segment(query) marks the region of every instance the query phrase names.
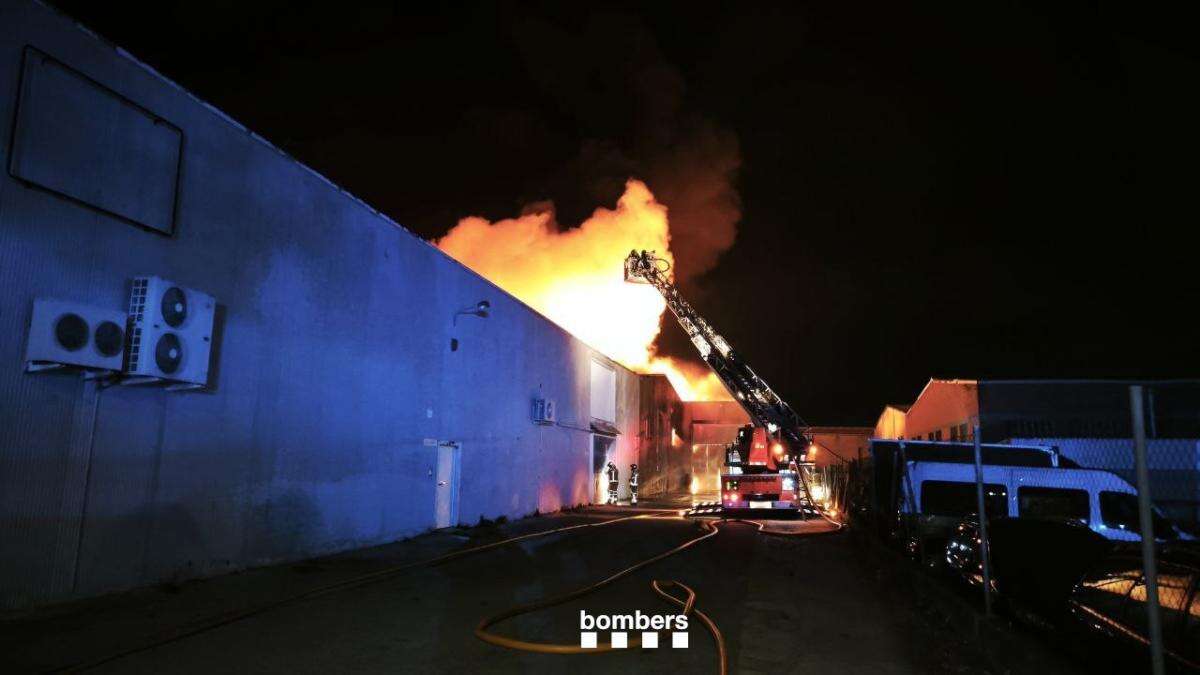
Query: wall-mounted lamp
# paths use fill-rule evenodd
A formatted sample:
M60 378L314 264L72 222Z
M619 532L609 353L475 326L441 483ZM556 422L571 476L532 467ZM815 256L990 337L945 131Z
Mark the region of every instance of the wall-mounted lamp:
M490 301L484 300L477 303L472 307L465 308L458 311L454 316L453 322L455 326L459 315L471 315L486 319L489 315Z

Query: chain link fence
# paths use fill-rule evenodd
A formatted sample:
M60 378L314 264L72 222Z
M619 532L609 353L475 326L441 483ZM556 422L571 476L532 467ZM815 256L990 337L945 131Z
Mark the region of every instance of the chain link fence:
M873 531L952 583L977 588L985 612L999 612L1051 632L1064 647L1107 667L1119 665L1135 672L1200 672L1200 409L1195 382L1159 382L1109 387L1102 395L1122 394L1125 419L1088 425L1075 418L1006 415L999 423L982 406L969 437L952 442L906 439L872 441L871 464L844 485L856 523ZM1062 410L1079 405L1068 399L1078 388L1062 387ZM1096 435L1062 436L1063 428ZM1039 406L1055 399L1040 392Z

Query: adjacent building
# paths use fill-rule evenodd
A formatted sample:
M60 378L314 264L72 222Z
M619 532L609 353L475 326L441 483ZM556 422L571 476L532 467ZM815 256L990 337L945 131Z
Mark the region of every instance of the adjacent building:
M948 380L931 379L922 390L903 416L903 436L912 439L937 440L958 440L972 437L971 427L979 414L978 381L955 379Z
M906 439L906 417L910 406L903 404L887 404L881 413L874 428L872 437L880 439Z
M870 427L846 426L814 426L809 429L813 442L806 457L818 467L823 467L861 460L868 454L869 442L873 435L874 429Z
M648 496L712 492L718 489L720 472L725 460L725 447L735 440L738 429L751 421L745 411L735 401L681 401L664 375L644 375L642 379L642 393L640 445L641 494Z
M681 401L665 375L645 375L641 377L640 393L641 397L640 406L639 441L641 449L639 460L639 494L646 497L660 496L686 489L690 468L676 430L681 412Z
M929 381L911 405L888 404L882 412L874 430L875 438L931 440L972 440L974 424L978 423L983 442L1002 442L1012 438L1129 438L1132 434L1128 382L1105 380L1086 381L1028 380L975 380L934 378ZM1166 438L1200 438L1200 384L1193 382L1162 382L1147 384L1145 404L1148 436Z
M979 425L981 442L1054 447L1064 457L1083 467L1109 470L1131 482L1135 481L1130 382L1110 380L990 380L931 379L910 406L885 405L874 430L874 438L934 441L965 441L974 439L974 426ZM1180 522L1193 526L1200 521L1200 381L1165 381L1144 383L1143 406L1151 493L1157 508Z
M736 401L690 401L682 403L679 426L680 446L687 455L690 475L686 488L705 495L716 492L720 486L720 474L724 467L726 446L734 442L739 428L751 422L749 416Z

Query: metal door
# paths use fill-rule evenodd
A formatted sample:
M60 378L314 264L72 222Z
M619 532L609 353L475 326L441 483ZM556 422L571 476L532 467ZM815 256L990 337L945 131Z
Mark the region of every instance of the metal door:
M460 448L457 443L445 442L438 445L438 457L436 475L435 528L445 528L456 524L458 518L459 476Z
M610 458L610 454L613 444L613 438L598 434L592 434L592 465L595 489L594 502L601 504L607 501L608 486L605 468Z

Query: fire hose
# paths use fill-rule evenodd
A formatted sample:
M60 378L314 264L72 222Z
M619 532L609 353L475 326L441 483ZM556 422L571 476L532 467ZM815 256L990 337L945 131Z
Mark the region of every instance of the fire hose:
M782 536L803 536L811 533L766 530L767 524L761 521L741 519L730 519L718 521L698 520L705 533L664 552L625 568L600 581L563 594L516 606L483 619L474 631L478 639L505 648L538 653L565 654L601 653L615 649L611 643L598 643L594 648L571 644L532 642L498 635L487 630L504 620L568 602L598 590L638 570L684 550L719 533L718 524L736 522L755 526L758 533ZM650 586L659 596L681 608L684 614L698 618L714 638L718 656L718 670L721 675L727 674L727 654L723 635L709 616L695 607L696 594L689 586L674 580L653 580ZM677 586L687 594L682 600L664 589ZM633 638L627 642L629 647L641 646L640 638ZM828 520L838 527L830 533L841 530L841 524ZM655 518L664 516L648 516Z
M596 591L638 570L684 550L719 533L719 529L710 520L699 521L705 533L668 550L623 569L600 581L569 592L514 607L483 619L475 630L475 635L480 639L491 644L511 649L540 653L565 654L599 653L614 650L612 643L599 643L594 647L584 647L574 644L567 644L532 642L501 636L488 631L490 627L507 619L564 603ZM717 648L720 675L725 675L727 671L727 658L723 635L709 616L695 607L695 592L685 584L672 580L653 580L650 586L659 596L681 608L683 614L696 616L703 623L713 637ZM687 594L683 600L663 589L677 586ZM628 642L629 647L638 647L642 643L639 637Z
M638 519L660 518L671 512L646 513L610 519L596 523L584 523L516 536L455 551L429 559L405 563L317 588L279 600L229 614L187 630L180 631L148 644L114 653L92 661L65 667L62 671L75 672L89 669L222 627L281 607L344 590L382 581L414 568L439 565L452 560L517 542L569 531L598 527ZM515 607L483 619L473 632L480 640L497 646L530 652L563 654L580 653L600 653L613 650L611 643L598 644L596 648L584 648L580 646L532 642L509 638L491 633L486 629L506 619L564 603L600 589L636 571L684 550L719 533L719 529L711 520L700 520L704 533L669 550L641 561L591 585L560 595ZM712 635L716 644L721 675L727 674L727 656L723 635L709 616L695 607L696 594L689 586L674 580L655 580L650 584L657 595L680 608L684 614L698 618ZM684 600L666 591L673 587L680 587L685 594ZM720 522L740 522L756 525L761 533L764 524L756 521L733 520ZM629 643L638 647L641 640L636 638Z

